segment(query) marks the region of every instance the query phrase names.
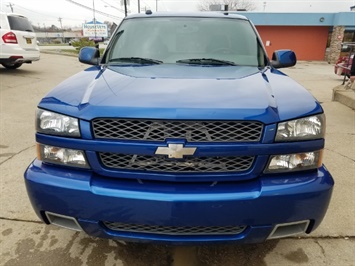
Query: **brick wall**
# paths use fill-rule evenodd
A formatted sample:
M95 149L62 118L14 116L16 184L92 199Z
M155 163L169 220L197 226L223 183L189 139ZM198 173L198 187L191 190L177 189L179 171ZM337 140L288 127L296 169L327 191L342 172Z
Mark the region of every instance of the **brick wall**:
M329 50L329 54L327 56L326 61L328 61L328 63L332 64L336 63L336 62L340 55L341 48L341 44L343 40L344 36L345 27L339 26L333 28Z

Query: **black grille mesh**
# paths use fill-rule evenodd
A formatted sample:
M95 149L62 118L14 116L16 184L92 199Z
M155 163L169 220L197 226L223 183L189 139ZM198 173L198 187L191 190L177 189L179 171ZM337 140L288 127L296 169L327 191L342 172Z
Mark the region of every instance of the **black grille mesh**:
M168 138L180 138L192 142L255 142L260 141L263 128L263 123L252 121L186 121L164 120L150 120L128 119L104 119L100 118L92 121L92 125L95 138L102 139L142 140L159 141L164 141Z
M206 226L164 226L150 225L128 224L116 222L108 222L106 221L102 223L109 229L115 231L133 232L142 233L156 234L175 235L234 235L242 233L246 228L246 226L210 226L212 227Z
M194 157L188 156L180 160L174 159L170 159L162 155L151 156L143 155L133 155L110 153L98 153L101 161L105 167L122 170L140 170L160 172L168 172L197 173L202 172L206 173L223 172L239 172L248 170L251 166L254 160L254 156L247 156L209 157Z

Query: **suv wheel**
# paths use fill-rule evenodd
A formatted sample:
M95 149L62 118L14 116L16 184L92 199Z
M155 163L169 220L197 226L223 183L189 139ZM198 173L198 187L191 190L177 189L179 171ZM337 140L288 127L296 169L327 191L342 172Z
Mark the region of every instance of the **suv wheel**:
M12 64L6 63L2 63L3 66L8 69L15 69L19 68L22 64L23 63L16 63Z

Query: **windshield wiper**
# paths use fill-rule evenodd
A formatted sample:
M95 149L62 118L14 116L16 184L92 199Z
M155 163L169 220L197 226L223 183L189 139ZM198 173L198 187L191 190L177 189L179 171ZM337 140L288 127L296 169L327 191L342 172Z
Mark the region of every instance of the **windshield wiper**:
M112 62L126 62L142 64L160 64L164 62L159 60L147 58L135 57L120 57L122 58L117 58L111 59L110 58L109 63Z
M196 64L205 65L226 65L234 66L238 65L233 62L225 60L210 58L196 58L194 59L184 59L176 61L176 63Z

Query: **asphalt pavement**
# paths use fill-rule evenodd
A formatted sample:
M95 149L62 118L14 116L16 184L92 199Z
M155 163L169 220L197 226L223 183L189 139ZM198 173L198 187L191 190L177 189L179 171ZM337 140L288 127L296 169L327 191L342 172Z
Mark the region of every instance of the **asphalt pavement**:
M41 223L33 211L27 195L23 179L23 172L36 155L34 133L34 115L37 103L53 87L61 81L86 67L74 57L50 54L41 54L41 60L12 71L0 67L0 229L0 265L31 265L127 265L131 266L150 265L164 266L241 265L321 265L347 266L355 265L354 255L355 249L355 111L339 102L332 101L332 89L342 83L342 78L333 74L333 66L323 62L299 62L296 66L283 71L303 85L321 102L327 117L326 143L323 162L332 174L335 180L333 195L326 217L318 229L310 235L306 235L251 245L218 245L178 247L159 245L130 243L126 244L111 240L90 237L82 232L75 232L53 226L47 226Z

